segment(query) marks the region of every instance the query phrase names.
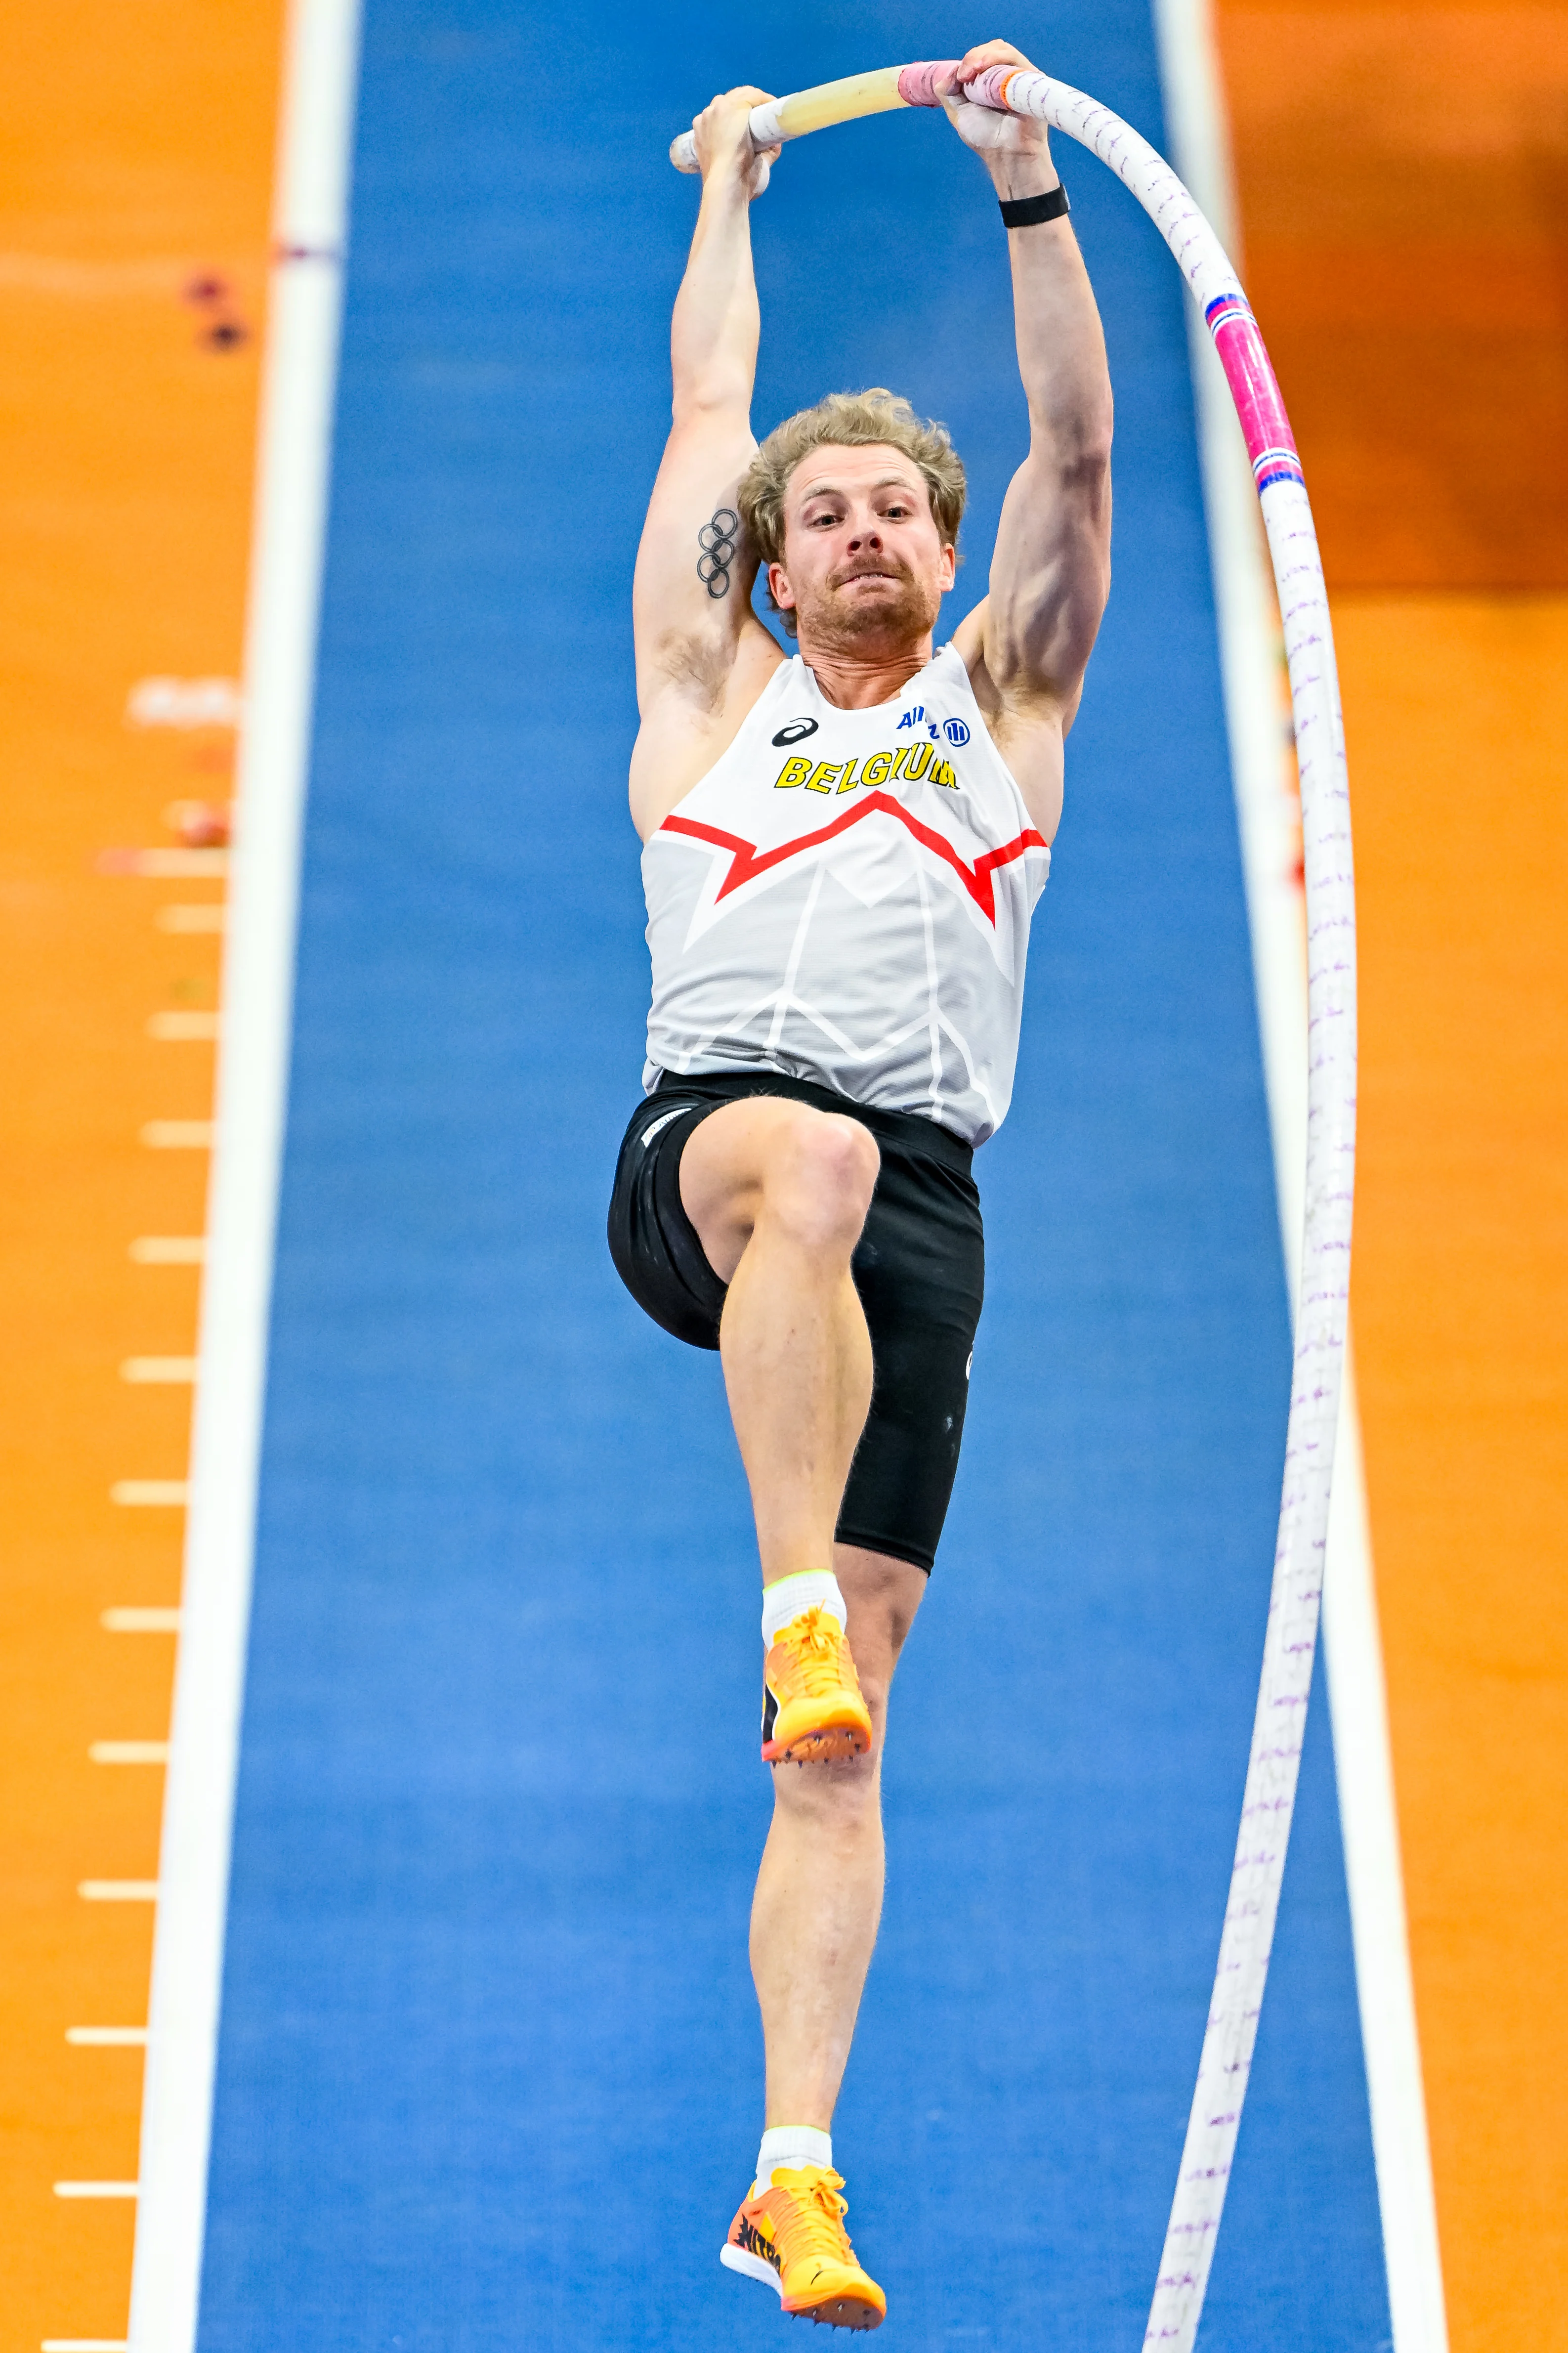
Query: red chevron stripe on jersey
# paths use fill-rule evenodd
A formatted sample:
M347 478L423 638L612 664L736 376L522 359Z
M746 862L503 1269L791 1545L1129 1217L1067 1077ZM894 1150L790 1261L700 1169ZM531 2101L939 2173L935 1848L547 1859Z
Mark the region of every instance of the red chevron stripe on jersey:
M942 835L916 818L900 802L884 792L871 791L830 824L760 854L753 843L705 823L672 814L658 830L688 836L731 852L731 866L716 896L719 901L763 872L846 831L851 826L879 811L898 820L925 847L949 863L983 914L994 926L996 911L991 875L1033 848L1047 849L1043 837L1032 827L969 866Z

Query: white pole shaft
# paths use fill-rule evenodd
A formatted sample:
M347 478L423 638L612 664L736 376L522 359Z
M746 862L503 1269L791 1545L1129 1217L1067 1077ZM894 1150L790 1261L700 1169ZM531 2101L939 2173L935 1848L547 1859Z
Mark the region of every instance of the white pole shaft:
M1012 73L994 96L1076 138L1117 174L1162 231L1215 338L1253 459L1285 630L1301 788L1308 922L1309 1089L1305 1222L1282 1502L1261 1680L1229 1900L1194 2096L1145 2339L1146 2346L1189 2353L1196 2335L1232 2162L1265 1986L1297 1783L1319 1617L1347 1313L1355 1113L1355 974L1353 881L1342 730L1327 600L1310 504L1266 353L1228 259L1184 185L1146 141L1095 100L1043 75Z

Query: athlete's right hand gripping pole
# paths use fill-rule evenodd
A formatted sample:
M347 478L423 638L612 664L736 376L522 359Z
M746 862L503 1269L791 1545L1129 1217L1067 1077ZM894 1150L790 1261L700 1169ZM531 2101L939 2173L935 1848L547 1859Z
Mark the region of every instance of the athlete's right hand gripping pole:
M1337 681L1325 588L1303 476L1272 367L1239 283L1218 240L1182 183L1149 143L1097 101L1042 73L994 68L969 85L968 100L1036 117L1089 147L1122 180L1164 236L1210 330L1242 424L1266 525L1286 638L1301 791L1309 953L1309 1127L1305 1228L1282 1500L1263 1669L1231 1888L1199 2074L1144 2344L1169 2353L1190 2353L1196 2334L1245 2097L1266 1978L1296 1788L1318 1623L1346 1323L1353 1175L1356 1054L1354 904L1347 783ZM915 66L900 76L900 92L910 104L933 103L941 66Z
M1165 2353L1192 2353L1204 2300L1251 2065L1293 1810L1317 1633L1346 1323L1353 1176L1356 1050L1353 878L1342 731L1326 593L1302 472L1271 364L1234 269L1190 194L1153 148L1114 113L1080 91L1035 70L997 66L969 84L963 101L1035 117L1091 149L1121 180L1164 236L1210 331L1240 418L1265 521L1286 638L1301 795L1309 959L1309 1114L1305 1226L1283 1490L1263 1667L1232 1882L1199 2073L1144 2345ZM935 83L951 81L952 62L914 64L828 84L752 110L752 138L759 149L873 111L942 104ZM689 132L671 148L678 169L699 168Z

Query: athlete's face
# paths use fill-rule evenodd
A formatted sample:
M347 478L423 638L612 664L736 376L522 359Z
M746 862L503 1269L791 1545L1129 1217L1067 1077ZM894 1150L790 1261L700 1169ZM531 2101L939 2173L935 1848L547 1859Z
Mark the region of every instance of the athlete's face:
M878 656L901 653L931 634L942 596L954 581L955 550L941 539L920 469L899 449L881 444L855 448L824 444L798 464L785 487L784 560L770 566L769 582L777 606L795 612L802 651L840 649Z

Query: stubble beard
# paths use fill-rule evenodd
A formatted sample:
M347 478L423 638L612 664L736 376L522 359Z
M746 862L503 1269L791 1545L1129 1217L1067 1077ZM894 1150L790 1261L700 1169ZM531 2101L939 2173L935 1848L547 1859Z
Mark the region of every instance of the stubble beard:
M940 593L904 570L889 575L900 591L895 598L880 598L875 606L854 599L839 589L809 587L796 604L798 640L824 653L862 661L898 658L917 649L933 628L942 604Z

